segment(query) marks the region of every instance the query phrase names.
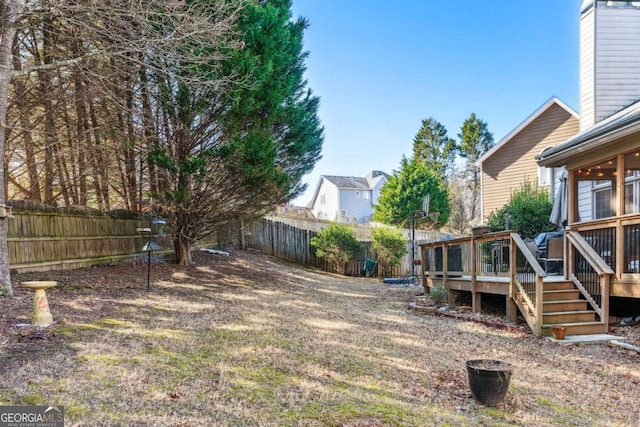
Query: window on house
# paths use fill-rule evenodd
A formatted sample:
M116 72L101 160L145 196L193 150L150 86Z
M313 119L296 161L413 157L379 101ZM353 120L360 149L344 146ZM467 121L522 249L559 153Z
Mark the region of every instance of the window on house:
M363 192L363 199L365 200L369 200L370 197L369 192L370 191L367 191Z
M360 191L355 191L355 197L356 199L360 199Z
M613 216L612 201L612 192L611 187L594 190L594 218L596 219L605 218Z
M326 203L326 198L324 194L320 196L320 203L321 205L325 205Z
M546 187L550 186L551 183L553 178L553 168L548 168L544 167L540 166L542 167L538 167L538 186L541 187Z
M616 187L618 179L617 174L617 163L616 158L610 158L584 168L579 169L575 171L575 177L578 181L578 198L577 202L578 218L585 221L611 217L617 214Z
M640 152L636 152L625 155L625 214L640 213Z
M625 213L633 213L637 212L634 202L636 198L634 192L635 194L635 186L633 182L631 183L627 182L625 185Z
M348 215L347 210L342 210L341 213L341 218L342 220L346 220L348 219Z

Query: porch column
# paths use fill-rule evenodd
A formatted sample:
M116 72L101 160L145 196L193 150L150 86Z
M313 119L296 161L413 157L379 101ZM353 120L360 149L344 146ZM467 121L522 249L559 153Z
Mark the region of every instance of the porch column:
M624 270L624 230L621 224L620 217L625 214L625 194L626 172L625 157L622 153L617 155L615 184L616 186L616 219L616 238L615 242L616 260L615 265L611 267L615 270L615 275L618 279L622 279L622 273Z
M575 176L575 170L568 170L568 179L567 183L569 191L568 210L568 226L576 222L576 210L578 194L578 182Z

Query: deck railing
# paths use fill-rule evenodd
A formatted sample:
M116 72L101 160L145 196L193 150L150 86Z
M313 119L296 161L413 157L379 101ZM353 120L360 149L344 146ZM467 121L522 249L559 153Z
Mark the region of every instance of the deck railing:
M565 258L569 263L568 269L569 277L602 321L607 321L609 314L609 290L610 278L615 272L596 249L592 245L593 241L586 240L594 234L571 230L565 233L566 239ZM611 231L607 229L601 229L605 236L610 236Z
M547 275L527 245L517 233L507 231L480 236L436 242L421 245L423 264L423 283L427 286L427 280L447 286L448 281L465 276L468 282L470 276L472 294L476 292L478 281L495 281L494 277L508 277L508 295L518 306L528 324L537 335L542 335L543 319L544 279ZM623 233L615 233L618 228L605 221L589 224L582 230L565 230L564 262L566 278L572 281L583 297L594 310L601 321L607 321L609 312L610 279L615 273L612 266L621 265L621 259L615 255L623 252L626 269L635 273L640 269L638 257L640 250L640 216L636 220L623 225ZM624 251L616 235L625 234Z
M622 274L636 274L640 273L640 222L634 222L623 225L623 236L624 242L623 247L624 249L623 268Z
M542 310L543 278L547 276L522 238L516 233L506 231L472 237L429 243L421 245L422 253L424 281L428 277L440 280L443 286L447 286L448 280L465 276L469 277L474 290L479 277L485 280L494 277L510 278L508 296L515 299L516 295L521 295L518 299L522 311L526 313L525 318L533 330L540 334L542 326Z
M511 263L511 286L510 297L515 299L517 304L520 306L522 313L530 328L538 335L542 335L543 315L543 295L544 287L543 280L547 275L540 265L527 245L517 233L511 233L512 251L514 255L515 263Z
M476 237L468 237L429 243L421 245L424 264L424 270L428 275L446 278L452 276L456 277L464 275L471 276L496 276L509 277L509 263L510 232L506 232L491 233Z
M572 224L570 230L578 232L583 236L585 240L613 271L618 281L634 281L640 279L640 214L628 214L628 215ZM584 264L576 263L576 267L580 269Z

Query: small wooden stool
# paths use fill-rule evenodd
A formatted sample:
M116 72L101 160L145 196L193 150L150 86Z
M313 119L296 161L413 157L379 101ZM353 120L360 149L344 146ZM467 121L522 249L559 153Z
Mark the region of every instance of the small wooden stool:
M50 312L45 290L48 288L55 287L58 283L55 281L27 281L19 283L24 287L29 288L34 290L34 310L31 323L39 325L50 325L53 321L51 312Z

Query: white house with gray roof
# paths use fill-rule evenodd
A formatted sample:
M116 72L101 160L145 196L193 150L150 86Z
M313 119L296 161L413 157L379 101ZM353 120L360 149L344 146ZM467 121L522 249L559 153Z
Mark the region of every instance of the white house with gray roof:
M373 213L373 206L377 201L382 188L390 175L380 171L373 170L364 177L357 177L322 175L314 192L313 197L308 206L317 219L333 220L343 223L365 223L369 222Z

